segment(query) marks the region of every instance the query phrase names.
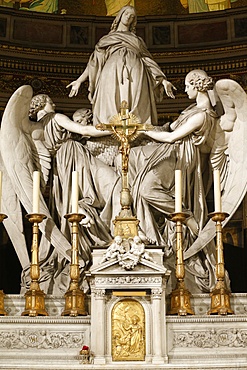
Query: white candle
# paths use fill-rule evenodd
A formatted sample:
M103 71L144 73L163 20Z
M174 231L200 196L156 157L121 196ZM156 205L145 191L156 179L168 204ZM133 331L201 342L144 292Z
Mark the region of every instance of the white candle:
M215 212L222 212L221 194L220 174L220 171L218 170L214 170L213 174L214 176L214 200Z
M180 170L175 170L175 213L180 212L182 212L182 171Z
M1 207L2 193L2 171L0 171L0 214L1 212Z
M72 213L78 213L78 202L79 192L78 181L79 175L78 171L73 171L72 174L72 195L71 199L72 205Z
M40 172L38 171L34 171L33 174L33 213L39 213L40 203Z

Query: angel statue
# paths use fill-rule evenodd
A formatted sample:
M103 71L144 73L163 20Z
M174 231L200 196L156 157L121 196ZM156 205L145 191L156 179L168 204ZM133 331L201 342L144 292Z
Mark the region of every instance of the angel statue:
M119 11L112 24L110 32L99 40L89 60L86 68L82 74L74 81L70 83L67 87L72 87L68 96L72 97L77 95L81 84L88 79L89 81L89 100L92 105L94 125L102 123L108 123L111 118L119 113L120 107L122 101L127 101L130 113L138 117L139 121L144 124L157 124L156 101L162 101L164 90L169 97L174 98L173 90L176 89L167 79L164 73L158 65L153 59L142 39L136 35L136 28L137 18L135 8L131 6L127 5Z
M79 198L83 205L83 211L80 207L80 212L90 212L90 220L98 220L89 228L79 227L80 266L82 270L90 261L90 245L107 242L111 240L110 234L98 215L101 211L107 219L107 203L112 194L114 185L118 181L118 176L112 168L93 156L80 141L76 141L74 137L98 137L110 134L106 131L102 132L97 130L94 126L82 124L72 121L67 116L55 112L55 106L49 96L42 94L34 96L31 86L21 86L12 96L8 102L2 118L0 141L1 157L1 169L3 173L3 185L2 210L8 217L4 223L23 269L23 290L29 286L29 268L30 264L23 225L22 207L26 213L32 213L32 175L34 170L39 170L41 174L40 212L48 217L39 225L42 235L40 243L40 252L41 288L47 293L62 293L67 290L69 282L70 238L70 226L64 216L71 212L71 187L73 170L79 170ZM48 201L44 197L45 190L50 193Z
M247 156L245 152L247 135L245 120L247 109L247 95L237 82L229 79L220 80L214 85L212 78L203 70L193 70L186 75L185 82L185 91L190 99L195 99L196 103L191 105L181 113L177 120L170 124L167 132L158 127L151 131L145 132L148 137L154 139L156 143L131 149L129 163L134 212L140 221L140 229L146 237L148 243L163 246L165 253L165 262L172 271L175 265L174 254L175 242L175 224L169 220L169 215L175 211L175 169L182 169L183 211L189 214L183 231L184 235L183 245L186 271L187 286L192 293L209 292L215 285L215 248L213 240L215 235L215 223L207 218L208 214L206 199L209 190L212 184L212 170L219 169L221 175L222 203L223 211L230 214L225 223L230 219L243 199L247 186Z

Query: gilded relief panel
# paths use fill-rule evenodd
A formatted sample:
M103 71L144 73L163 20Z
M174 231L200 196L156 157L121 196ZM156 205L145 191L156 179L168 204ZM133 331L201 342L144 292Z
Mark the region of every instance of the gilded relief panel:
M113 361L145 361L145 315L144 310L141 304L134 300L130 299L122 300L115 305L112 311L112 357Z

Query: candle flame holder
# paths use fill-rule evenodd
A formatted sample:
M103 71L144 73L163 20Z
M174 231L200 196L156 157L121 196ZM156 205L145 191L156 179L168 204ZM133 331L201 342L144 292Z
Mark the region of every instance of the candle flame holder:
M190 315L194 315L194 311L192 310L190 300L191 294L185 286L184 277L185 279L185 271L183 255L182 229L182 224L189 216L188 214L181 212L176 212L170 215L171 220L176 223L176 273L177 283L176 288L172 291L171 296L171 307L168 313L170 315L177 315L184 316L188 314Z
M231 308L230 303L230 291L226 288L225 279L224 256L223 248L222 227L222 222L225 218L229 216L227 213L221 212L214 212L209 214L209 217L215 222L216 226L216 277L217 281L214 290L210 293L211 299L211 307L207 314L211 315L216 314L221 315L234 314L234 312Z
M81 220L85 217L85 215L76 213L71 213L73 214L68 214L64 216L72 225L72 245L71 249L72 255L71 254L70 277L70 284L68 289L65 295L65 308L63 312L62 311L62 316L70 316L74 317L79 315L82 316L86 316L87 314L85 307L85 295L83 291L79 287L80 272L79 268L78 245L78 225Z
M7 314L7 313L4 308L4 299L5 295L3 291L4 290L0 290L0 316L6 316ZM7 218L8 216L4 214L0 213L0 223L4 221L3 220Z
M30 272L31 282L29 290L25 294L25 310L22 314L22 316L32 316L30 317L39 316L47 316L48 314L45 308L45 293L40 289L39 282L40 273L39 264L39 246L38 242L39 232L39 225L46 217L45 215L36 213L26 215L26 217L29 221L29 222L33 224L33 235L31 253L31 257Z

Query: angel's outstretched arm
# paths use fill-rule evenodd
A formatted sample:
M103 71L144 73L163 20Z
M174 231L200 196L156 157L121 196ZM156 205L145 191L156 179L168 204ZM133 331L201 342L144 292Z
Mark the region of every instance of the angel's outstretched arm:
M71 132L73 132L79 134L83 136L96 137L111 135L111 131L102 131L98 130L95 126L91 125L82 125L69 119L66 115L58 113L56 113L55 118L59 125Z
M190 117L184 125L182 125L173 131L172 132L158 131L147 131L145 134L151 138L160 142L173 143L178 140L182 139L201 127L204 122L205 117L203 113L201 112L200 112Z

